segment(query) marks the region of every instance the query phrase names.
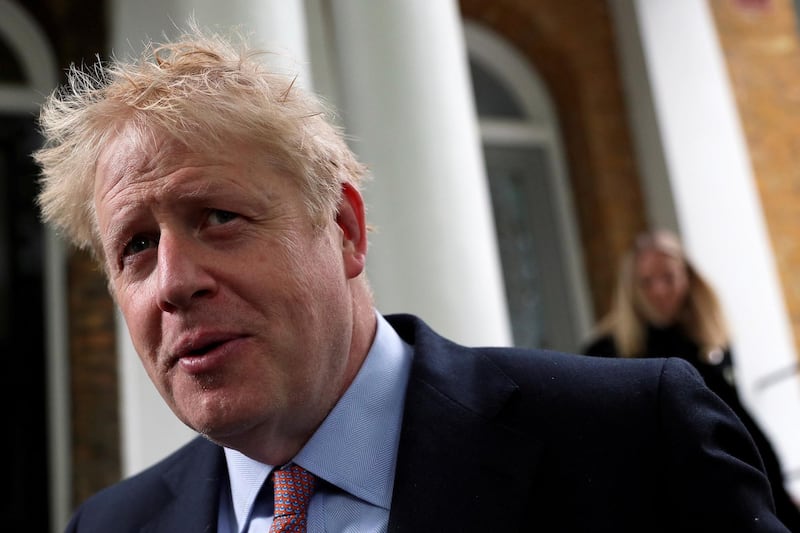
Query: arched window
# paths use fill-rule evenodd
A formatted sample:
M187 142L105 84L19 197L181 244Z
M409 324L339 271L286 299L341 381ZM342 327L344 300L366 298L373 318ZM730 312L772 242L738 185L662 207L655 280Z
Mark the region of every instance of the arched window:
M466 21L465 28L473 86L478 113L508 302L515 345L522 347L542 347L568 351L575 351L587 333L592 320L587 294L585 277L556 117L547 92L528 62L498 36L482 26Z
M63 276L63 254L54 236L41 226L35 204L37 169L29 155L41 144L35 121L37 109L44 96L55 87L57 72L54 59L41 30L22 8L12 2L0 2L0 352L5 355L6 373L14 379L15 387L6 387L2 397L3 404L12 407L7 411L2 456L13 458L6 472L6 484L14 488L3 501L5 522L10 530L50 531L68 509L67 477L56 473L67 465L68 448L65 429L67 408L65 386L54 388L52 384L66 381L66 342L51 335L53 328L63 327L64 317L55 317L64 300L63 283L47 275ZM23 391L24 401L18 399L19 390Z

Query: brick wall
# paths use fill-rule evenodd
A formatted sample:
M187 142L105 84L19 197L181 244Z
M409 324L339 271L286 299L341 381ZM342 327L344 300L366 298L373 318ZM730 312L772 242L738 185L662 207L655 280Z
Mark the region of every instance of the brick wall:
M73 504L78 504L98 490L119 480L121 473L119 438L118 386L115 332L115 308L106 288L106 282L95 262L86 252L71 253L68 262L68 301L71 375L70 376L71 402L70 410L72 433Z
M800 43L792 0L709 0L717 28L746 138L756 181L795 339L800 339Z

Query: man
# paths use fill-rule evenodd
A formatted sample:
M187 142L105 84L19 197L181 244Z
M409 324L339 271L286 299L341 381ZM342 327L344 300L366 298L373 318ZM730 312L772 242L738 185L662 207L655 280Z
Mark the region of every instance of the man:
M202 435L161 463L92 497L75 512L68 531L265 531L282 530L284 521L309 531L786 531L777 519L758 455L742 425L684 362L668 360L623 361L503 349L467 349L440 337L415 316L382 316L375 310L365 273L367 238L364 204L358 186L365 172L312 97L222 38L195 30L132 63L112 62L98 78L73 70L69 89L53 94L42 109L41 122L47 145L35 155L43 170L42 215L72 240L96 253L147 373L175 415ZM286 512L285 484L294 488Z

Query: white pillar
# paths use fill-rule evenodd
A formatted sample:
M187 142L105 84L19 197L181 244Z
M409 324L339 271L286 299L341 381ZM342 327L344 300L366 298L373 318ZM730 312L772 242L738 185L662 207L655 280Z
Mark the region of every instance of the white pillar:
M240 27L242 32L252 36L251 40L256 46L278 53L264 57L273 67L287 70L298 75L299 83L310 87L310 71L307 60L304 4L301 0L141 0L113 0L110 7L112 15L111 32L111 48L117 56L136 55L141 51L143 41L150 39L158 41L167 36L174 37L178 29L185 30L189 17L194 17L201 27L227 32L230 27ZM155 462L194 436L193 432L179 422L160 397L144 371L132 345L123 318L118 314L118 350L120 359L121 419L122 462L124 475L130 475Z
M367 186L368 218L377 229L371 236L368 269L379 309L383 312L415 312L442 333L464 344L511 344L511 336L475 109L469 80L462 26L455 0L344 0L331 3L344 122L355 149L369 166L374 178Z
M115 52L122 53L131 52L138 53L144 40L149 39L157 41L163 39L164 35L174 37L178 29L184 30L190 18L194 18L200 26L211 30L218 29L226 33L232 28L240 28L242 32L253 37L252 43L272 53L263 59L275 67L286 68L289 72L298 74L300 82L305 86L310 86L304 0L183 0L112 0L112 45Z
M757 387L763 378L796 363L795 349L772 250L745 141L712 16L707 3L694 0L616 0L614 6L620 33L632 31L621 22L635 23L641 50L621 55L629 60L639 54L643 60L639 69L629 61L625 68L628 81L642 79L651 90L647 98L636 99L634 129L645 159L643 167L651 213L663 212L656 192L664 187L659 167L667 177L678 224L689 253L719 292L733 332L734 353L740 392L782 456L785 470L800 469L800 392L797 375L768 388ZM800 487L795 483L794 492L800 495Z

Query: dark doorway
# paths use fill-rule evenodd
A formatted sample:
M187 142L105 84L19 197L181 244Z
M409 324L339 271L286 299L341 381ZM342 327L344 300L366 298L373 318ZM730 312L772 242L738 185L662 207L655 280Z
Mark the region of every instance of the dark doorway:
M46 377L44 283L43 273L44 235L35 206L37 168L29 156L40 142L33 115L0 115L0 350L5 366L6 386L0 388L0 393L6 421L2 442L2 457L7 458L4 485L11 490L2 500L5 529L12 531L48 531L50 527L46 400Z

